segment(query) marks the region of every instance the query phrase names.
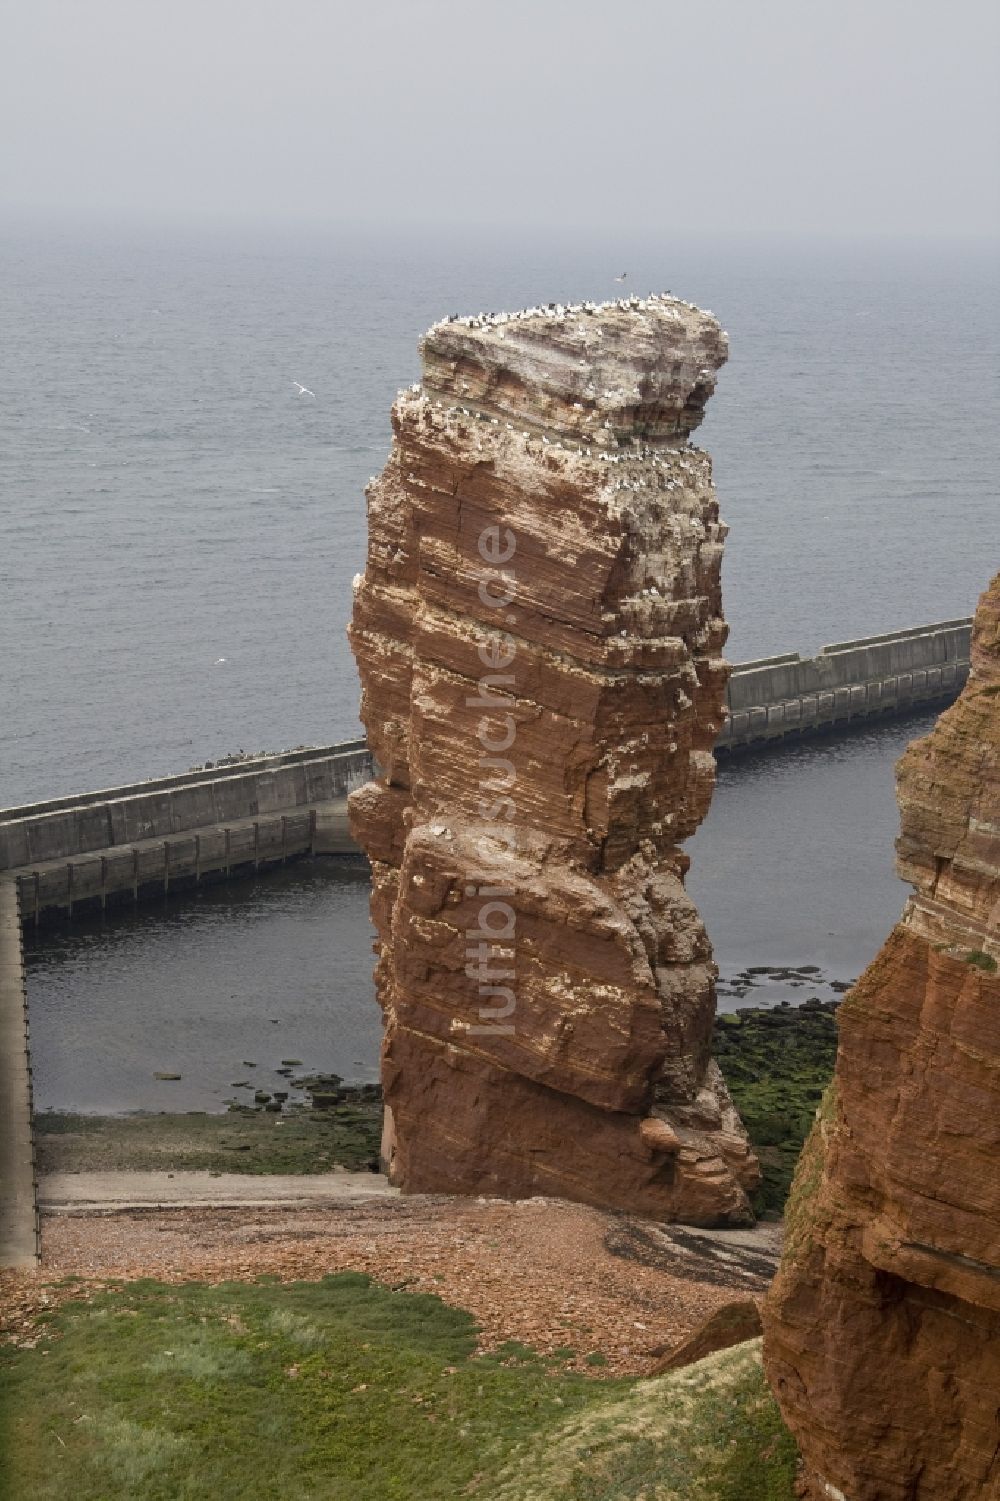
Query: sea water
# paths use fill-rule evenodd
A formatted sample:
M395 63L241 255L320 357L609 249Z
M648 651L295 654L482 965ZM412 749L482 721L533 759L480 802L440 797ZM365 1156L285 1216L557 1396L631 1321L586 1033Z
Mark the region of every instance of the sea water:
M386 459L392 395L418 375L417 338L441 314L622 293L613 276L628 265L627 289L669 289L717 311L733 349L696 440L712 453L722 510L731 527L723 578L735 661L968 614L1000 555L995 479L1000 438L993 371L1000 317L990 254L972 246L559 242L322 232L151 230L10 225L0 235L0 495L3 503L0 804L13 804L185 769L228 752L327 742L357 734L357 681L343 631L365 546L364 482ZM374 1069L377 1035L363 869L333 875L325 862L262 881L42 938L27 956L37 1085L42 1102L105 1108L221 1103L236 1061L281 1035L275 1053L364 1078ZM906 895L892 873L892 764L914 727L888 726L842 742L771 751L724 768L712 813L694 842L691 882L726 972L757 964L819 963L826 978L849 979L871 957ZM187 1077L172 1089L149 1077L173 1065Z

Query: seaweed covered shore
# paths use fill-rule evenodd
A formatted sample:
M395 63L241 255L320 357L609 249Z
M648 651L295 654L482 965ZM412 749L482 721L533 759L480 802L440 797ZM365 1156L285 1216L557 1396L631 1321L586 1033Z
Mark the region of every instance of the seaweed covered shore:
M270 1095L222 1113L140 1113L123 1116L44 1112L36 1117L36 1146L39 1172L178 1169L273 1174L326 1173L337 1167L377 1171L382 1107L378 1085L350 1086L330 1075L311 1081L308 1104L277 1100ZM753 1207L760 1216L781 1214L797 1159L833 1067L836 1051L836 1001L812 998L799 1005L750 1008L717 1016L713 1049L761 1162L764 1176Z

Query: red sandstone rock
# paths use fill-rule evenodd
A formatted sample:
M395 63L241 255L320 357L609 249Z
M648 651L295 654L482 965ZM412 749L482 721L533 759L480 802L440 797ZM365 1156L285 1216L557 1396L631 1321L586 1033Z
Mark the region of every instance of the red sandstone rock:
M901 921L840 1011L841 1040L834 1083L800 1163L789 1207L785 1255L764 1316L767 1373L805 1458L813 1495L850 1501L986 1501L1000 1496L1000 825L1000 574L980 600L973 636L972 675L959 701L942 716L931 735L911 745L897 767L901 825L897 851L899 872L916 887Z
M649 1374L655 1376L690 1365L715 1352L758 1337L761 1333L762 1325L759 1303L751 1298L733 1299L717 1309L683 1340L660 1355Z
M392 454L368 490L369 550L349 632L362 679L362 716L383 777L351 798L352 829L372 860L378 994L384 1013L385 1148L393 1180L409 1190L556 1196L698 1223L745 1222L758 1166L710 1051L716 972L705 930L682 884L688 861L678 848L704 817L714 784L713 754L726 678L719 575L724 534L706 455L688 444L726 353L725 337L712 317L670 297L437 324L423 340L424 381L394 403Z

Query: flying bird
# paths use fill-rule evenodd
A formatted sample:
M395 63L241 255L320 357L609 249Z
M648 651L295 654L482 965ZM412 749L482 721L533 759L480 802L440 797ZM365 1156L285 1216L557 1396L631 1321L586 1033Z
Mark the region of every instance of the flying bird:
M623 271L620 275L615 277L615 282L624 282L627 277L627 272Z
M315 399L315 393L311 390L297 381L293 381L293 383L299 396L306 396Z

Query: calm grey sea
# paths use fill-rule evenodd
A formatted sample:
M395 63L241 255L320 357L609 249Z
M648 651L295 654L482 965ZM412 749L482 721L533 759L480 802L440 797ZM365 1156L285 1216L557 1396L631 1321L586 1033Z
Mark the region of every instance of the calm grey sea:
M303 1071L333 1071L360 1082L377 1078L380 1019L373 992L368 873L364 862L317 859L253 880L212 887L99 919L82 920L25 940L37 1104L87 1110L218 1109L241 1092L231 1086L249 1078L258 1088L289 1088L275 1071L286 1057L302 1060ZM723 766L710 814L693 842L689 886L704 915L721 969L720 1009L834 995L829 983L852 981L872 956L901 910L906 890L892 873L892 846L896 828L892 767L909 738L933 724L927 717L782 751L763 753ZM809 976L737 978L749 968L808 965L819 972ZM154 1081L156 1071L182 1073L179 1081Z
M98 230L64 225L0 230L0 502L3 506L0 805L178 770L229 751L323 742L356 733L356 682L344 635L352 576L364 562L364 482L385 460L392 395L417 375L417 337L440 313L614 294L620 269L637 290L668 288L715 310L731 334L732 355L697 440L712 452L729 538L724 584L735 660L968 613L998 557L996 356L1000 318L993 258L987 248L658 243L530 243L316 233ZM47 940L29 959L32 1021L40 1102L97 1108L220 1102L235 1061L271 1050L363 1078L373 1066L378 1024L371 998L364 875L322 867L178 903L156 919L118 919ZM906 894L891 874L892 763L910 732L894 727L836 745L774 754L727 770L707 825L695 841L692 881L725 967L817 962L829 978L850 978L872 954ZM150 1086L150 1071L178 1065L182 1086Z

